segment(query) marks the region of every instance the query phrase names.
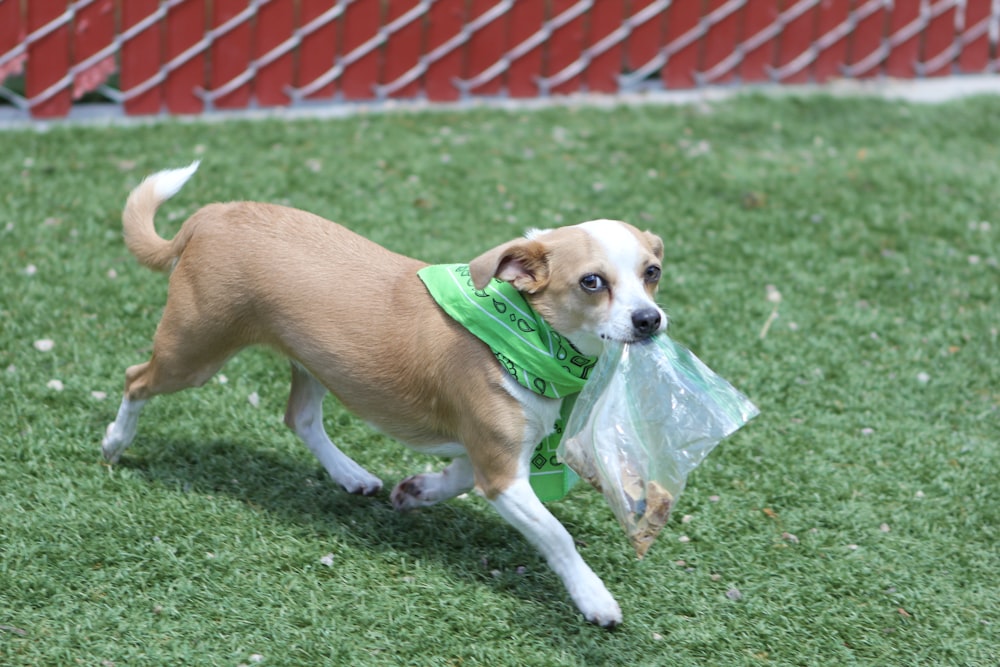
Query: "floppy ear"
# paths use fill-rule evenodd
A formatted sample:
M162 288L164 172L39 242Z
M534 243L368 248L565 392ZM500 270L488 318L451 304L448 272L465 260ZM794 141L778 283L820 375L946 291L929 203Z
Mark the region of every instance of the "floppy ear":
M653 253L659 260L663 260L664 246L662 239L658 236L648 231L644 231L643 235L650 248Z
M548 279L548 258L545 246L540 241L521 239L517 239L501 245L486 252L469 262L470 275L477 290L484 288L493 277L510 283L520 291L533 293L545 285Z

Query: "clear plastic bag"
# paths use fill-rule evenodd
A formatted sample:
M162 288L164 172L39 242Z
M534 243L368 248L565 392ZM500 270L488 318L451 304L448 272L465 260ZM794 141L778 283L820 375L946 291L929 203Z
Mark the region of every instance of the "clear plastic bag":
M646 341L628 344L609 342L570 414L558 452L560 459L596 488L601 491L641 559L670 517L670 512L690 473L724 437L729 436L760 412L749 399L706 366L687 349L661 334Z

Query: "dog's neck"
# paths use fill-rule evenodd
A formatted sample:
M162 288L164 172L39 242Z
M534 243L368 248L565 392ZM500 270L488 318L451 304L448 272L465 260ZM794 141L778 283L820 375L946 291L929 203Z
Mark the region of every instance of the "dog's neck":
M523 386L543 396L558 398L577 393L582 389L597 360L594 356L584 355L534 311L522 295L511 284L495 279L483 289L476 289L470 276L468 265L451 264L424 267L418 274L433 298L446 313L489 346L506 370Z

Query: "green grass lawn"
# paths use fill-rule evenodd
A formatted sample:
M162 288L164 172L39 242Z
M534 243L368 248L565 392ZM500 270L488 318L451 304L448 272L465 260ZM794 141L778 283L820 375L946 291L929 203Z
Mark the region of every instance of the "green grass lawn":
M984 665L1000 664L1000 506L996 494L1000 473L1000 99L976 99L929 108L869 99L747 97L708 106L390 114L341 120L196 123L0 132L0 634L0 665L836 665ZM475 495L404 516L392 511L386 490L373 499L344 495L281 422L288 381L287 365L267 350L245 352L204 388L158 399L147 406L136 443L113 468L102 463L98 442L117 408L125 367L144 360L165 298L166 279L139 267L122 244L119 217L126 194L148 172L203 159L202 169L158 217L168 236L202 203L245 198L287 203L332 218L397 251L432 261L464 261L524 230L604 217L622 218L660 234L667 244L660 300L672 318L671 334L759 404L762 415L715 450L691 476L672 519L644 561L638 561L599 494L582 486L550 507L580 543L580 551L622 604L626 624L613 633L585 624L534 549ZM346 451L387 483L438 464L377 435L329 400L326 425ZM404 321L376 323L407 333Z

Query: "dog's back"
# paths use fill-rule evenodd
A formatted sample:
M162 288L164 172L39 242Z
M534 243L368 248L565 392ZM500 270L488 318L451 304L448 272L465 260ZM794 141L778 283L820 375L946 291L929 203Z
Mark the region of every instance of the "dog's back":
M187 219L171 241L155 233L154 217L157 208L193 174L195 166L158 173L144 180L129 196L123 216L127 246L142 264L155 270L171 270L168 298L154 342L154 364L129 384L159 394L156 377L170 377L169 391L202 384L236 351L256 343L272 347L302 365L356 414L396 438L413 446L438 446L459 440L467 423L503 411L490 387L504 377L488 348L436 308L416 274L425 263L393 252L335 223L308 212L284 206L248 201L207 204ZM470 382L482 385L470 395L467 386L460 393L452 378L471 361L484 371ZM174 371L182 367L184 376L174 381ZM427 397L433 397L437 409L429 409ZM486 401L481 411L473 405Z

